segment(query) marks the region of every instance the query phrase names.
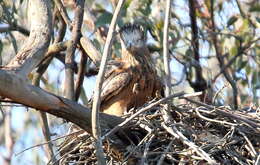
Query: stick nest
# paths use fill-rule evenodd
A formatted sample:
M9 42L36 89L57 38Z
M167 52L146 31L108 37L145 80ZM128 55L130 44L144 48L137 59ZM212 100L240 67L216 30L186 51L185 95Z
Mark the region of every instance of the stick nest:
M169 123L164 122L162 110L166 106L163 104L152 108L137 116L137 117L114 134L120 139L120 144L116 139L109 136L103 141L107 164L160 164L164 165L171 164L247 164L255 164L260 163L260 108L250 107L240 110L233 110L225 106L218 107L190 100L186 102L188 103L172 106L169 114L173 120ZM90 134L79 128L75 127L76 132L72 136L68 136L66 140L60 145L59 151L61 156L59 159L60 164L97 164L93 139ZM136 112L132 110L124 117L128 118Z

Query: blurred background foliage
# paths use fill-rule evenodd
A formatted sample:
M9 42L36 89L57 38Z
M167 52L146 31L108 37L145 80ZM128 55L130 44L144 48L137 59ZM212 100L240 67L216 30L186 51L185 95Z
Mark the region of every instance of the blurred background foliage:
M172 93L182 91L191 92L203 89L205 93L203 100L216 105L228 105L234 108L234 86L237 90L237 94L238 108L259 107L260 101L260 9L260 2L257 0L194 0L192 10L190 5L191 1L185 0L173 0L171 14L169 34L169 49L171 60L170 64L172 76ZM165 0L126 0L126 1L119 20L117 29L127 22L135 22L143 25L147 31L148 39L148 46L151 52L160 76L164 76L163 67L162 46L165 5ZM30 24L28 12L28 0L1 0L0 5L0 47L1 65L4 66L19 50L29 34ZM0 119L0 165L6 156L5 139L6 132L4 119L8 116L6 112L10 111L11 119L11 136L14 142L13 153L17 153L26 148L38 143L43 142L43 137L39 123L39 114L35 111L28 111L24 106L11 106L12 111L7 107L11 107L6 103L2 103ZM91 40L98 50L102 52L108 29L117 0L85 0L84 22L82 28L82 34ZM64 75L64 64L60 58L54 58L41 80L41 87L55 94L62 95L62 86ZM12 157L12 164L46 164L46 160L43 148L39 147L27 151L17 156ZM84 85L79 102L86 104L95 82L95 77L92 75L84 79ZM48 116L53 137L66 133L66 124L54 117ZM73 20L74 8L75 5L73 0L64 0L63 3L68 13L70 19ZM113 45L113 49L111 59L120 58L120 41L116 39ZM53 19L54 24L53 29L53 38L58 34L58 19ZM88 59L86 70L90 70L96 67ZM71 32L67 29L63 42L71 38ZM191 13L195 14L197 31L194 28L194 23L191 18ZM75 61L79 63L80 56L77 50ZM196 36L195 39L199 45L194 47L194 32ZM231 79L229 82L223 72L228 74ZM51 1L53 8L53 12L55 15L55 3ZM200 58L195 57L196 48ZM199 77L197 72L201 72Z

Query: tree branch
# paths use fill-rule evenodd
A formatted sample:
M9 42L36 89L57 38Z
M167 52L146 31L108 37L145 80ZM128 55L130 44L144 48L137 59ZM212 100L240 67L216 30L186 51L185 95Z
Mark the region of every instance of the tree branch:
M79 41L81 33L81 28L83 20L83 18L84 4L85 0L77 0L76 4L75 13L75 17L73 23L72 35L72 39L69 43L66 54L65 61L65 76L64 95L65 97L74 100L75 98L75 94L74 89L75 91L74 84L74 69L73 65L76 47Z
M94 91L93 103L92 110L92 127L93 135L96 141L96 146L97 154L96 152L98 163L98 164L102 165L106 164L102 147L102 142L100 128L99 112L100 106L100 100L101 90L103 82L106 64L107 64L107 59L109 55L113 37L116 24L118 17L122 7L125 0L119 0L119 1L113 15L110 25L107 37L102 56L102 58L99 72L97 76L96 85Z
M81 45L81 46L89 57L94 63L97 66L101 65L100 64L102 55L100 53L95 47L91 41L87 38L85 37L81 37L80 41Z
M170 96L171 92L171 73L169 64L170 60L169 55L169 45L168 40L169 24L170 16L171 4L171 0L167 0L166 3L166 8L164 24L163 37L163 60L164 64L165 78L164 77L165 83L165 95L166 97ZM170 122L171 118L168 112L170 108L170 104L168 102L165 109L163 109L163 116L164 120L166 123Z
M18 73L24 75L22 76L27 76L39 63L43 58L45 53L46 52L49 45L50 40L52 31L51 18L50 3L48 0L44 1L45 0L31 0L30 2L31 30L30 35L26 43L16 56L10 62L7 66L7 68L14 70Z
M226 69L224 71L223 69L223 74L226 79L232 87L233 95L233 100L234 108L237 109L238 107L238 90L236 84L236 83ZM215 35L211 35L213 42L214 47L216 52L216 55L220 66L222 69L225 65L224 57L222 55L222 51L218 43L217 36ZM215 1L211 0L211 17L210 15L211 22L211 26L213 33L216 33L216 30L214 16L214 2Z
M41 112L40 110L40 122L45 141L49 141L48 145L45 146L45 151L46 149L47 156L49 160L53 160L54 163L56 161L55 156L53 150L53 144L50 142L51 138L47 116L48 115L44 112ZM43 65L47 67L40 67L40 71L38 67L38 72L35 73L33 77L32 84L36 86L39 86L40 82L40 79L42 75L47 68L48 65Z
M17 23L12 23L14 24L10 24L5 27L0 27L0 33L5 32L13 31L17 31L21 33L26 36L29 36L30 32L30 31L21 26L16 24Z
M86 52L81 51L81 58L79 67L78 72L78 74L75 87L75 100L77 101L79 99L83 83L85 75L86 69L87 59L87 57L84 53Z
M6 113L5 112L4 127L4 134L5 136L4 140L5 138L6 153L7 153L5 157L4 158L3 165L11 165L11 161L13 153L14 140L12 136L11 117L12 119L11 115L12 117L11 108L9 107L5 107Z
M66 23L70 30L72 29L72 24L67 13L67 12L62 3L61 0L55 0L55 4L57 7L65 23Z
M23 105L37 109L37 110L51 114L57 117L60 117L77 125L88 132L92 134L91 127L91 110L70 100L55 95L45 91L38 87L28 84L22 77L18 76L12 72L9 72L4 70L0 70L0 96L11 99L12 100ZM101 113L100 116L101 120L100 121L102 131L112 128L122 122L124 119L114 116L106 114Z
M191 42L193 49L194 54L194 58L196 61L198 65L195 68L196 75L195 82L192 82L189 78L188 80L193 89L197 92L200 91L204 91L207 87L207 85L205 79L203 78L201 65L200 64L199 44L198 29L197 23L196 12L195 1L193 0L189 0L189 12L191 25L192 33L192 38ZM205 99L204 98L204 95L202 95L201 100Z

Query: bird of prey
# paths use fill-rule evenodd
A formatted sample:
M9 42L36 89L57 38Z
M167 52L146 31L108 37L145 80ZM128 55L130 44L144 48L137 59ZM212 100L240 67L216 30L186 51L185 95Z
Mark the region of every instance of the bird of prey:
M102 86L101 99L101 112L102 112L118 116L122 116L126 112L132 108L136 108L142 106L148 101L162 94L163 90L163 86L156 72L155 66L152 59L146 44L146 34L141 26L137 24L125 24L119 31L121 42L121 59L112 62L112 63L105 73L105 80Z

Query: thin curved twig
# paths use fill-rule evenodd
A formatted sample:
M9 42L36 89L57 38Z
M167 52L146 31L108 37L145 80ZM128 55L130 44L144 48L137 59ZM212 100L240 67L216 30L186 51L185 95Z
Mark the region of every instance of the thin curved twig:
M116 132L125 125L129 122L133 120L136 117L142 113L149 110L155 106L159 105L160 104L164 103L170 100L171 99L178 97L183 97L187 98L188 97L192 97L197 96L202 94L201 92L197 92L192 94L186 94L183 92L179 92L181 93L177 93L161 99L157 101L150 104L143 108L140 108L136 113L132 115L124 121L115 127L102 137L102 139L104 139L111 135L112 134Z
M104 156L102 145L101 133L99 119L100 100L101 90L104 78L104 73L111 46L114 32L115 30L117 20L120 12L125 0L119 0L119 1L113 15L113 17L110 24L108 33L102 56L99 73L98 72L94 93L92 111L92 129L93 137L95 138L96 148L96 154L98 162L98 164L103 165L106 163Z
M169 23L170 16L171 4L171 0L167 0L166 9L164 28L163 41L163 59L164 63L165 77L165 86L166 84L165 91L165 95L166 97L170 96L171 92L171 75L169 63L170 58L169 57L169 45L168 41Z

